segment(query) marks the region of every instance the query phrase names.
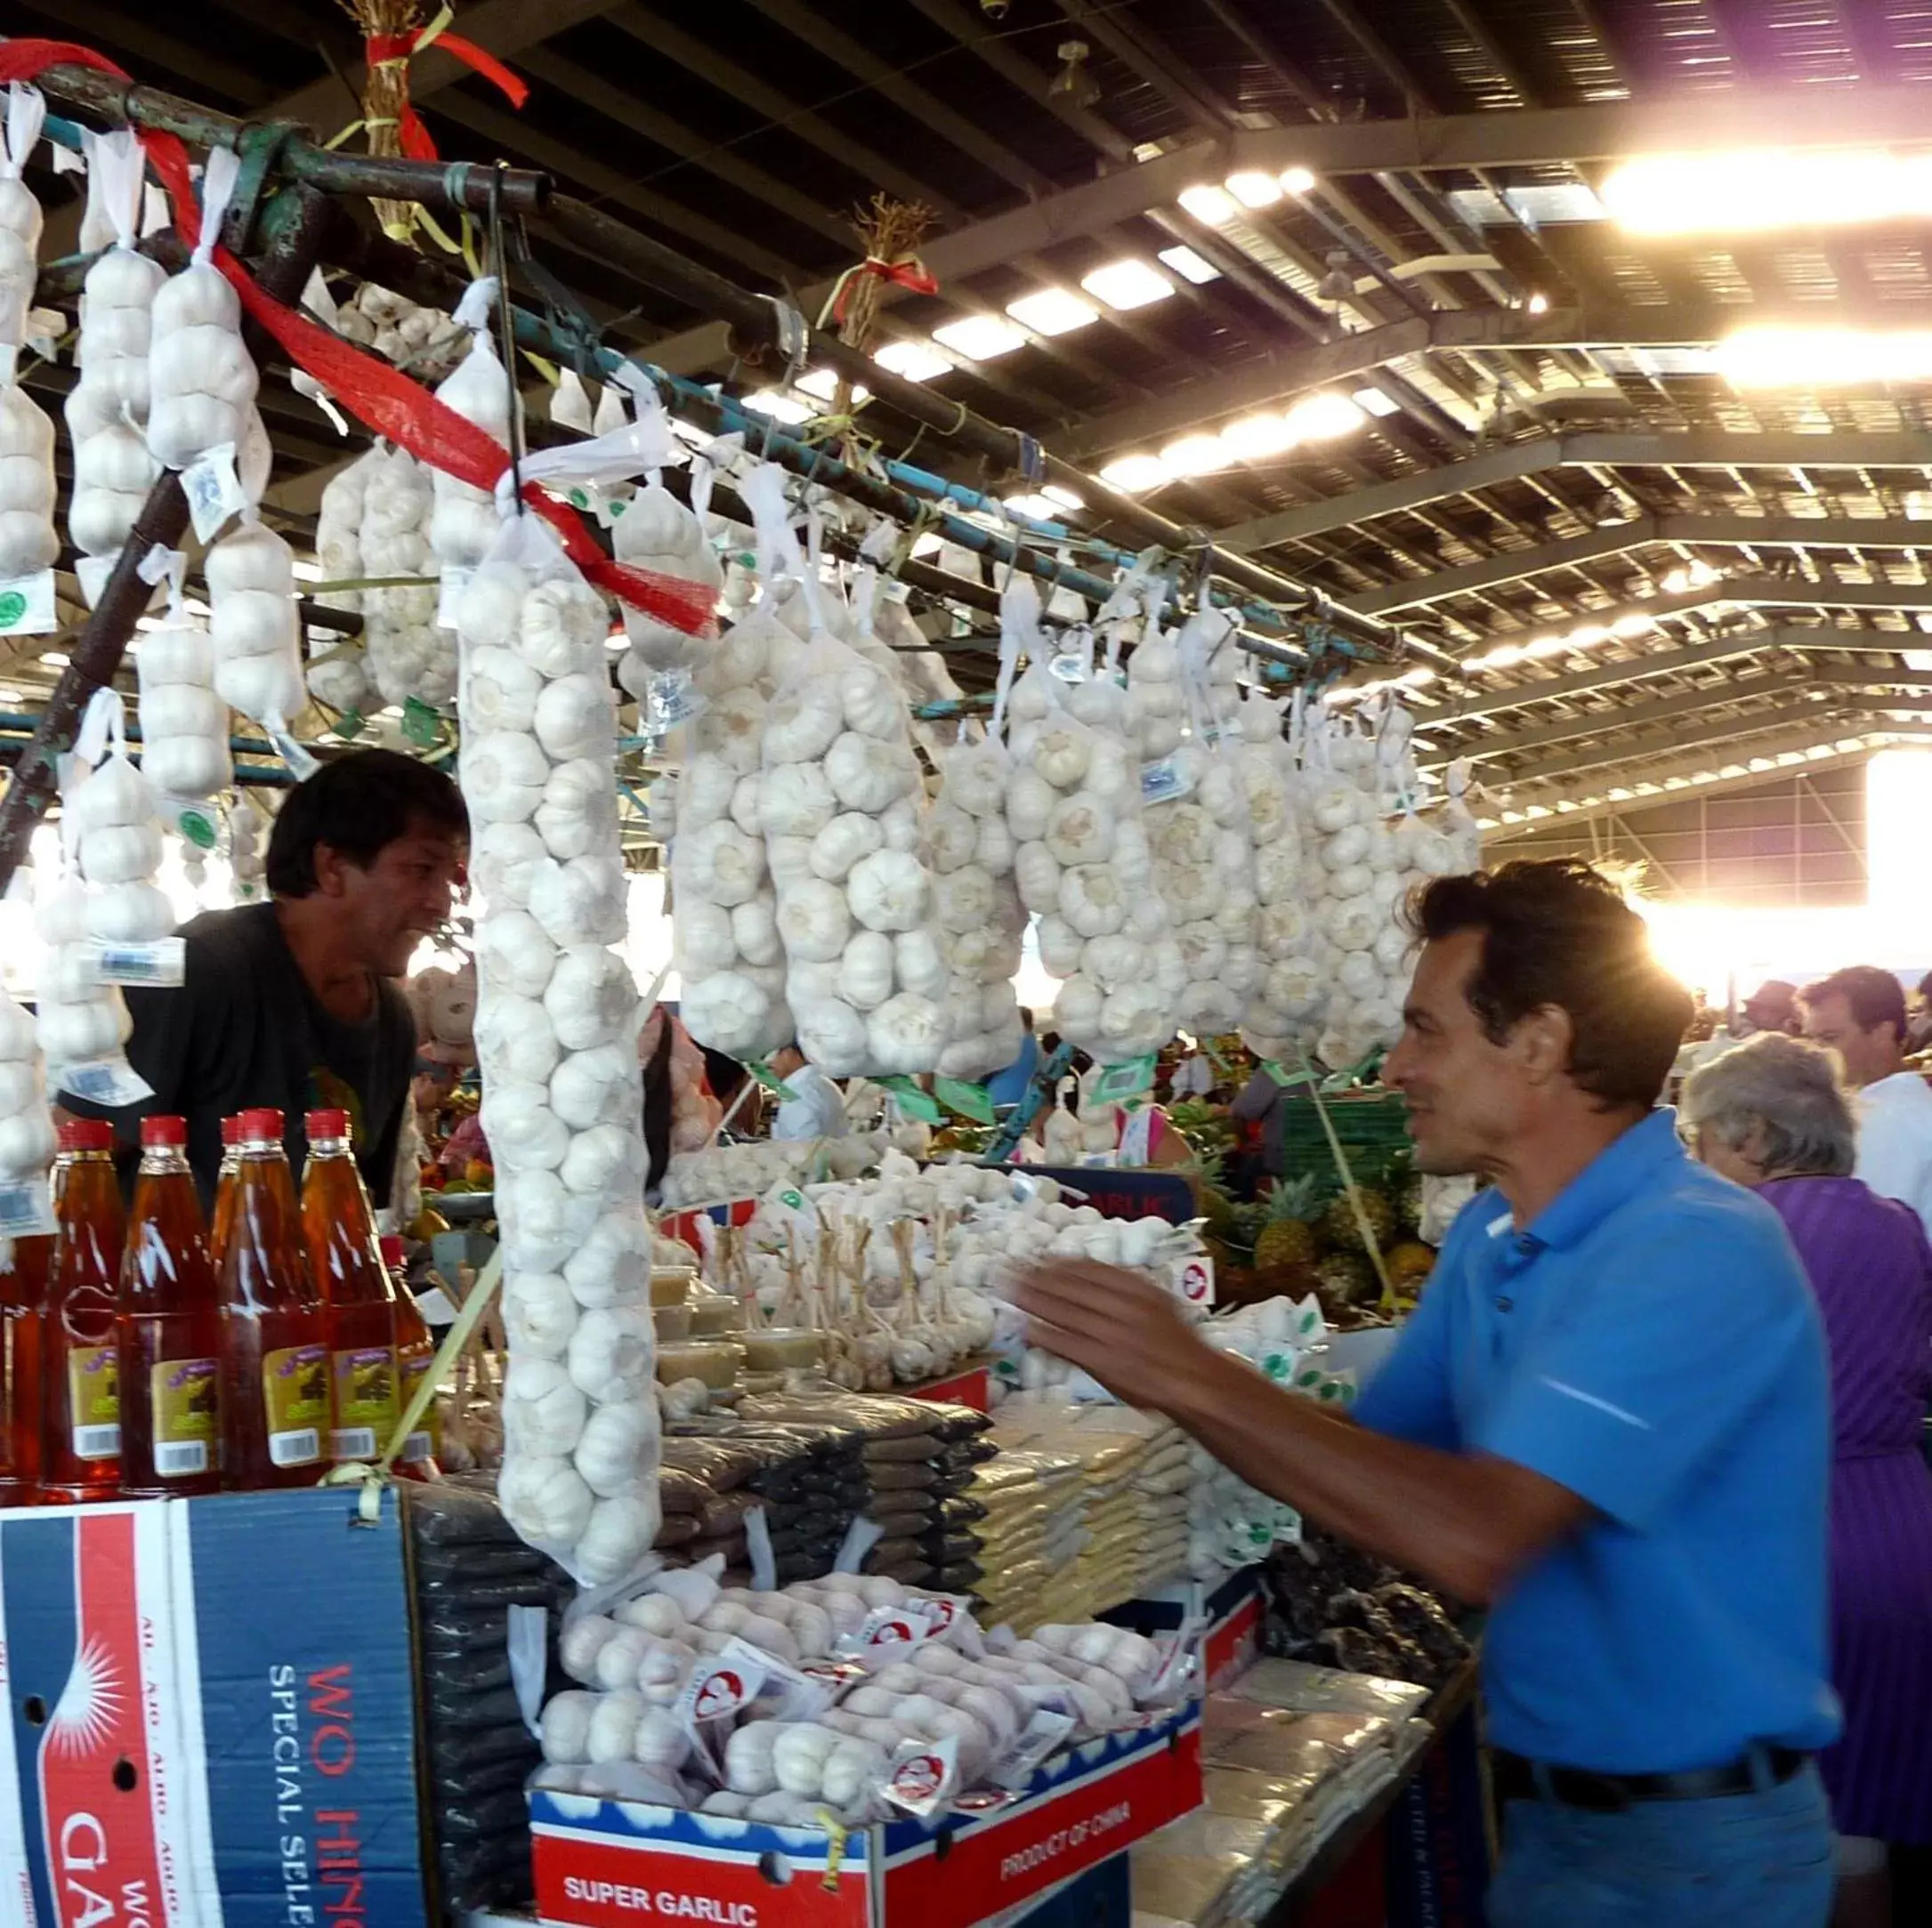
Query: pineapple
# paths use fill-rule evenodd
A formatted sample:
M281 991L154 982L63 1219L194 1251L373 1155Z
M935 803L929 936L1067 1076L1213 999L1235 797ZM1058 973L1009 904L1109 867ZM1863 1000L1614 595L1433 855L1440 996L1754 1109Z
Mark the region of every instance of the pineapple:
M1367 1258L1355 1252L1330 1251L1315 1260L1313 1269L1321 1284L1325 1307L1370 1306L1378 1295L1381 1287Z
M1335 1198L1321 1218L1319 1230L1324 1240L1337 1251L1359 1255L1367 1252L1362 1229L1346 1190ZM1357 1186L1362 1212L1374 1235L1377 1250L1386 1253L1395 1238L1397 1228L1396 1210L1386 1192L1366 1186Z
M1386 1254L1385 1264L1391 1284L1397 1292L1413 1295L1433 1270L1436 1254L1429 1246L1413 1239L1404 1239L1393 1246Z
M1315 1210L1317 1182L1311 1174L1273 1182L1265 1188L1264 1201L1265 1219L1255 1241L1255 1260L1257 1270L1281 1265L1307 1265L1314 1260L1319 1247L1313 1222Z

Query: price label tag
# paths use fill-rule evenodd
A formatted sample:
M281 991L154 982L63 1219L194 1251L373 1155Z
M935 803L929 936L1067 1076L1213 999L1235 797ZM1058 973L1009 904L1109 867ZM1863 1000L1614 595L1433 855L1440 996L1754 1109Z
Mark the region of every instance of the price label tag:
M204 852L214 850L219 837L218 821L214 807L205 799L162 798L162 815L170 820L186 843L194 850Z
M333 732L345 740L353 741L366 727L366 721L359 711L350 710L338 715L330 726Z
M907 1115L932 1125L942 1122L943 1115L941 1106L909 1076L891 1076L877 1080L881 1087L889 1093Z
M1215 1284L1214 1259L1205 1254L1189 1257L1178 1262L1174 1272L1173 1287L1177 1296L1189 1304L1203 1310L1211 1309L1214 1303Z
M647 688L649 722L653 729L665 731L700 714L708 707L708 701L696 687L688 673L682 671L664 671L652 677Z
M101 943L93 947L94 975L99 982L110 985L177 988L185 981L185 942L178 936L138 943Z
M1193 787L1192 780L1176 762L1171 756L1143 763L1141 767L1141 790L1144 803L1153 803L1174 800L1190 794Z
M272 725L266 730L271 742L287 766L300 782L314 775L320 767L318 762L292 735L285 726Z
M1079 653L1066 651L1055 656L1048 664L1049 674L1071 685L1086 680L1086 666Z
M1146 1166L1151 1156L1152 1127L1155 1107L1141 1102L1129 1113L1122 1132L1118 1151L1119 1163L1121 1166L1138 1168Z
M441 569L436 617L436 627L455 630L457 626L457 609L461 598L473 574L473 569L454 564L445 564Z
M0 1184L0 1236L11 1238L53 1234L55 1228L48 1184L43 1177Z
M411 696L405 701L401 730L408 739L421 748L433 747L441 739L442 732L441 718L436 711L418 698Z
M936 1742L911 1741L902 1743L893 1755L888 1778L881 1791L888 1801L917 1817L928 1818L944 1805L958 1785L958 1738L950 1735Z
M69 1066L59 1076L58 1088L85 1100L111 1109L131 1105L153 1095L153 1087L133 1069L123 1054L115 1057Z
M766 1679L768 1658L742 1642L732 1640L715 1659L695 1669L678 1698L675 1715L715 1773L723 1765L723 1738L732 1723L756 1699Z
M0 580L0 634L44 634L53 633L59 626L55 603L53 570L48 569L26 576Z
M222 443L204 452L197 461L182 472L181 480L196 536L205 545L211 543L228 520L248 505L236 471L236 448L233 443Z
M1095 1085L1094 1096L1097 1101L1121 1103L1152 1090L1157 1064L1157 1055L1152 1053L1107 1066Z
M989 1125L996 1121L993 1101L983 1086L941 1076L934 1076L934 1095L942 1105L959 1115Z

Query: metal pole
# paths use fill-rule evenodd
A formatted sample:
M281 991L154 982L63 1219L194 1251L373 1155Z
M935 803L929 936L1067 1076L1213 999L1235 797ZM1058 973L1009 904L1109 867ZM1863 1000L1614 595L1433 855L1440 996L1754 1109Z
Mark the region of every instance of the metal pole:
M97 690L110 684L153 588L138 575L139 564L154 545L178 549L189 522L189 507L178 475L168 471L155 483L118 557L28 745L22 747L12 779L0 803L0 893L27 856L31 834L58 795L57 759L71 748L85 709ZM283 304L297 300L321 251L331 205L319 190L303 182L277 198L263 215L267 235L257 278L264 292Z

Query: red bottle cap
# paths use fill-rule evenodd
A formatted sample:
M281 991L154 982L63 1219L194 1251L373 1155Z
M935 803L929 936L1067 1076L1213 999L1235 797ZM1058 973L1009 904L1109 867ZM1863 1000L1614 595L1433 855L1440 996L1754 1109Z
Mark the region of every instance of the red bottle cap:
M221 1140L224 1148L231 1148L239 1144L241 1139L242 1116L238 1113L226 1116L221 1119Z
M58 1129L58 1141L61 1150L71 1152L89 1152L109 1151L113 1146L112 1126L107 1120L77 1119L61 1121Z
M141 1119L141 1138L143 1147L184 1147L187 1141L187 1122L183 1117L173 1115L153 1115Z
M400 1271L404 1264L404 1243L400 1236L384 1235L379 1240L380 1255L385 1269L393 1271Z
M323 1109L309 1111L305 1116L305 1132L309 1141L346 1138L349 1134L349 1122L346 1111L339 1109Z
M284 1130L284 1114L279 1109L268 1108L250 1108L239 1114L238 1127L240 1139L246 1141L281 1141Z

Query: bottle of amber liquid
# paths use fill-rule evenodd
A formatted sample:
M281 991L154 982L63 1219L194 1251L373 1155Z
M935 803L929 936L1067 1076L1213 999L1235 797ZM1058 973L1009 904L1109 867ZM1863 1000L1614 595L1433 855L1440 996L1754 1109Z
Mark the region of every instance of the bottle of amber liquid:
M195 1495L217 1491L221 1483L221 1316L214 1272L205 1241L200 1202L186 1153L186 1120L177 1116L151 1116L141 1122L142 1157L135 1185L120 1277L118 1334L122 1440L122 1491L131 1495Z
M331 1411L328 1350L323 1308L310 1279L296 1198L283 1141L283 1114L259 1108L240 1114L231 1226L219 1273L222 1335L222 1476L224 1487L241 1489L313 1485L326 1459Z
M335 1403L332 1456L337 1462L374 1460L385 1450L399 1417L395 1319L390 1282L380 1256L371 1206L352 1147L347 1114L341 1109L319 1109L306 1114L305 1128L309 1149L302 1194L303 1230L311 1271L326 1309Z
M37 1502L41 1457L41 1324L54 1240L50 1235L16 1238L0 1257L0 1369L4 1371L4 1424L0 1429L0 1505L29 1504Z
M104 1120L69 1120L60 1126L60 1146L68 1158L56 1206L56 1233L41 1324L41 1494L49 1502L72 1502L110 1497L119 1487L120 1446L117 1327L117 1288L125 1225L113 1154L112 1127Z
M219 1278L233 1220L237 1174L238 1168L241 1113L224 1117L220 1123L222 1153L210 1211L207 1245L212 1266Z
M403 1239L387 1235L378 1241L384 1270L389 1280L394 1306L399 1370L399 1416L406 1412L433 1363L438 1345L408 1286L405 1273ZM430 1480L441 1477L436 1463L441 1448L439 1415L433 1400L404 1443L395 1469L401 1474Z

